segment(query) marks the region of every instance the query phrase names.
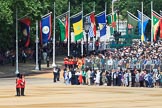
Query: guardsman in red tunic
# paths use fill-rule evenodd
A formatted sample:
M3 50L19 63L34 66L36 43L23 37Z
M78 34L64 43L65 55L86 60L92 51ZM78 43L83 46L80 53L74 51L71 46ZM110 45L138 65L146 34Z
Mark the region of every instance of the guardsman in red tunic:
M82 59L78 59L77 64L77 65L80 70L83 64L82 61Z
M85 61L84 55L82 58L82 65L84 65Z
M74 58L73 64L74 62L74 68L77 68L77 58L78 57Z
M72 56L71 63L71 68L74 68L74 58Z
M64 65L66 69L68 65L68 57L65 57L64 60Z
M22 81L20 77L20 74L17 74L16 83L16 93L17 95L15 96L20 96L20 92L21 84Z
M25 96L24 93L26 81L25 83L25 76L23 75L21 75L21 96Z
M71 59L69 56L68 62L68 66L70 71L71 65L70 66L71 61L70 63Z

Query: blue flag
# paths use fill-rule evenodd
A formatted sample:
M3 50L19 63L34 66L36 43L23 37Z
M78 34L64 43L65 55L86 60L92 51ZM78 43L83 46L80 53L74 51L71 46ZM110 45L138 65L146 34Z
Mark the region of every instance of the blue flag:
M141 23L142 19L142 14L139 10L138 13L138 27L139 31L138 29L140 37L142 34L141 27L142 27ZM149 19L146 15L143 14L143 34L144 34L148 23ZM146 39L146 35L144 35L144 42Z
M40 40L42 44L43 44L47 43L51 36L52 27L51 24L51 15L49 15L41 19L40 26Z
M98 25L99 25L100 35L100 37L106 35L106 21L105 12L96 17Z

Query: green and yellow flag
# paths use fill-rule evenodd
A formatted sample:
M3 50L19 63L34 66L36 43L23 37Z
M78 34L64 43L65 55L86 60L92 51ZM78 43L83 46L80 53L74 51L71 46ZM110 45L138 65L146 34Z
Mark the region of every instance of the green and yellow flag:
M72 17L73 29L74 29L75 41L76 41L83 38L83 25L82 14L81 14L77 16L73 18Z

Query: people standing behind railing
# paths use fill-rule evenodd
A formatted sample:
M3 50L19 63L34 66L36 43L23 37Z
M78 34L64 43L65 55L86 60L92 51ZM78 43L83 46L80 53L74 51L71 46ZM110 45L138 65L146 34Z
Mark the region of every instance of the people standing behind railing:
M155 87L159 87L160 86L160 82L161 76L159 72L156 72L155 75L155 81L156 79Z
M161 73L160 82L160 88L162 88L162 75Z
M128 86L131 87L132 85L132 75L129 69L128 72Z
M87 72L86 74L86 68L81 70L82 72L83 85L86 85L86 76Z
M95 75L96 71L92 69L90 69L91 73L90 74L90 84L93 85L94 85L94 80L96 76Z
M100 81L100 73L102 73L98 70L97 69L95 81L95 85L98 85L99 87Z
M107 86L111 86L111 75L110 71L106 71L106 74Z
M68 71L64 71L64 77L65 83L67 86L70 82L69 81L69 75Z
M126 87L128 87L129 80L129 76L127 70L124 72L123 83L123 85Z
M135 76L135 87L140 87L140 75L139 71L136 71Z
M106 70L112 70L113 68L113 63L114 63L112 58L111 57L107 57L106 62Z
M144 79L145 73L144 72L146 71L142 70L140 73L139 79L140 85L140 87L144 87Z
M92 68L92 70L101 72L102 69L105 69L105 71L109 71L109 72L111 75L111 84L117 85L120 86L120 81L126 86L137 86L144 87L146 84L145 80L144 79L145 74L143 72L144 69L147 69L148 73L153 79L153 81L147 83L147 85L147 86L152 87L150 86L155 85L154 77L152 73L152 70L157 69L159 72L162 58L161 52L158 52L162 50L158 48L162 47L161 43L156 45L151 45L148 43L144 43L140 45L136 44L138 43L133 43L133 45L128 47L126 47L119 49L111 49L106 52L107 53L102 52L98 52L90 56L88 55L84 60L80 58L78 59L77 64L79 69ZM123 74L120 79L120 70L116 70L120 68L123 70L124 70ZM108 81L107 79L109 74L107 72L106 74L106 81ZM130 70L134 69L135 68L138 70L129 72ZM107 85L111 85L110 84L109 82L107 82ZM96 84L98 84L97 79L95 82L97 82ZM87 83L89 81L85 81L87 85ZM101 74L100 77L101 78L102 78ZM103 80L104 79L100 80L103 81ZM95 79L98 77L94 78ZM117 80L112 80L115 79ZM140 86L139 84L140 82Z
M117 76L117 86L121 86L122 84L122 80L123 72L121 68L119 71L118 69Z
M89 67L88 68L92 67L92 62L89 56L88 55L85 59L85 67Z

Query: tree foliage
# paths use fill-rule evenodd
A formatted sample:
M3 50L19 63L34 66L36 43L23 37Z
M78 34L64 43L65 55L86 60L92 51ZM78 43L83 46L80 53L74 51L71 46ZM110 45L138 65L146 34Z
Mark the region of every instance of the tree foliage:
M60 15L68 10L68 2L70 2L71 6L70 5L71 10L70 14L73 15L81 11L82 9L82 1L83 3L83 11L84 15L94 10L94 2L95 4L95 13L97 14L105 10L105 2L107 2L107 14L111 13L112 1L113 0L4 0L0 0L0 46L1 50L5 50L8 48L13 48L15 45L15 28L16 23L15 25L16 18L15 20L16 7L18 10L18 18L20 18L27 14L28 14L28 16L31 20L32 21L31 26L31 35L32 43L36 42L35 41L35 22L36 20L40 20L43 15L48 13L49 12L53 12L54 6L54 1L55 1L56 5L56 16ZM135 10L141 10L141 0L133 0L135 1L129 0L120 0L114 3L114 10L119 9L120 13L123 17L123 19L126 19L127 15L127 11L129 11L133 13L133 14L137 16L137 11ZM151 9L150 11L151 5L151 0L143 0L144 4L144 13L150 17L151 15ZM152 0L154 9L156 11L159 13L159 11L161 8L162 4L162 0ZM59 39L58 34L59 36L59 28L57 22L56 24L56 32L57 40Z

